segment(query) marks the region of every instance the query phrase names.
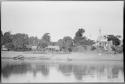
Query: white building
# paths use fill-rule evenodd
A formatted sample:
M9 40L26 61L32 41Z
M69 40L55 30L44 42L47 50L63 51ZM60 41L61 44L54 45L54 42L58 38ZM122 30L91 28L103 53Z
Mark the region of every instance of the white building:
M112 50L111 47L113 45L112 41L108 41L106 36L101 34L101 30L99 30L99 35L97 39L96 44L93 45L97 47L102 47L106 50Z
M4 46L6 45L2 45L1 51L2 50L4 51L9 50Z
M37 46L32 46L31 49L33 50L37 50Z
M60 47L59 46L55 46L49 45L50 46L46 47L46 49L55 50L60 50Z

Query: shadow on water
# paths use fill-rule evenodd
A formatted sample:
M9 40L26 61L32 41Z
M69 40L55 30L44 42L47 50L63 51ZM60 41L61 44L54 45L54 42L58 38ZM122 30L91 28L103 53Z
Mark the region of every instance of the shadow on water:
M7 78L12 75L16 74L20 74L18 75L23 74L27 74L25 73L29 72L33 73L34 76L36 76L36 73L41 72L42 75L47 76L49 73L49 69L48 65L45 64L35 65L27 63L20 63L22 64L18 64L14 65L16 64L10 64L12 65L8 64L4 67L2 68L1 72L3 76L3 77Z
M2 73L3 78L8 78L12 75L16 74L19 75L24 74L24 75L29 72L31 72L35 78L38 75L36 74L40 72L42 76L47 77L45 76L49 76L51 68L54 67L57 72L62 72L60 73L64 75L64 77L68 77L74 75L75 79L78 80L83 80L87 77L95 78L100 79L106 77L108 79L112 79L119 78L119 72L121 72L123 76L124 71L123 70L123 66L114 65L102 64L95 65L85 64L67 64L62 63L56 64L48 63L23 63L19 64L6 64L6 66L2 67L1 73ZM57 68L56 65L57 65L59 66ZM54 66L52 66L53 64Z
M66 76L70 76L71 75L73 71L71 70L73 70L73 66L70 64L66 65L68 64L60 64L58 69Z
M42 72L40 73L44 76L47 76L49 73L49 68L48 64L40 64L38 65L38 64L33 66L35 66L34 68L32 65L31 72L33 72L33 74L35 77L37 73L40 72Z
M75 78L78 80L83 80L83 78L89 76L95 78L93 77L101 78L105 75L106 75L108 79L118 78L119 76L119 71L121 71L123 75L123 67L122 66L118 66L114 65L113 66L103 65L74 65L68 64L70 65L64 64L60 64L59 66L59 70L66 76L71 76L69 75L74 74Z
M74 66L73 71L73 72L75 76L78 80L82 80L82 77L86 75L87 73L86 74L87 70L87 66L82 66L78 65L80 66Z
M8 78L11 74L23 74L27 73L28 70L30 70L30 68L28 64L22 63L23 64L16 65L12 65L8 64L4 67L2 68L1 72L3 76L4 77Z

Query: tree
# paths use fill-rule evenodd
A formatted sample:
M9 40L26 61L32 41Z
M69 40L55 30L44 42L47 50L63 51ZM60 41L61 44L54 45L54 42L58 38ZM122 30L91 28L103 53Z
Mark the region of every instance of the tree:
M112 41L113 45L112 47L111 47L114 52L115 50L115 53L122 53L123 51L123 46L119 46L121 42L120 40L121 36L119 35L114 36L116 35L106 35L108 36L104 36L106 37L108 41Z
M26 50L27 49L27 45L29 45L28 36L29 35L25 34L17 33L18 34L14 34L13 37L12 44L13 42L14 50Z
M85 32L85 30L81 28L82 29L79 29L76 33L76 37L82 37L84 32Z
M95 42L92 40L88 39L84 39L81 41L81 45L86 45L90 46L94 44Z
M57 43L62 51L63 48L63 44L64 46L63 41L63 39L59 39Z
M36 46L38 46L39 42L39 39L36 37L31 36L30 38L29 36L29 40L27 41L29 41L29 45Z
M74 40L75 45L80 45L81 40L85 39L85 37L83 37L83 33L85 33L85 30L81 28L81 29L78 30L75 35Z
M112 44L116 46L120 45L120 41L119 37L121 37L119 35L113 36L115 35L108 35L106 36L108 41L112 41L114 43Z
M74 38L74 42L75 46L82 45L80 46L86 45L90 45L94 44L94 41L90 39L89 39L85 36L82 35L85 33L85 30L81 28L82 29L79 29L76 33Z
M39 43L39 47L41 48L45 48L46 47L50 44L51 44L50 37L49 33L45 33L42 37L42 38Z
M3 34L1 30L1 48L3 44Z
M13 48L12 37L14 36L9 32L5 32L3 36L3 42L2 42L4 46L5 44L5 48L6 46L9 50Z
M1 30L1 37L3 37L3 34Z
M116 35L117 38L121 38L123 36L119 35Z

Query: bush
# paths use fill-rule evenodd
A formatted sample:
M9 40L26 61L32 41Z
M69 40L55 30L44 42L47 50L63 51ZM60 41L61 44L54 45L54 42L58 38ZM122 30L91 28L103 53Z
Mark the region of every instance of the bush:
M118 46L117 48L116 46L116 52L119 53L123 53L123 47L122 46Z
M123 46L114 46L113 45L112 50L116 52L114 53L123 53Z
M97 47L93 46L92 45L91 50L95 50L96 48Z

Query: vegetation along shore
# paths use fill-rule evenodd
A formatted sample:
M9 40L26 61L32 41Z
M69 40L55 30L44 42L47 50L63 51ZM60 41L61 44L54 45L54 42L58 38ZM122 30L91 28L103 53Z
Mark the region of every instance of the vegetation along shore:
M15 58L13 57L22 58L40 58L42 57L54 59L58 59L58 57L62 59L64 58L68 59L70 56L70 59L75 59L79 57L81 59L91 59L89 58L95 59L93 58L100 59L105 59L105 57L109 59L120 60L122 60L123 56L123 39L121 40L120 38L122 37L119 35L99 35L99 37L97 37L97 40L92 40L84 36L85 30L86 29L81 28L75 33L75 37L73 38L66 36L62 39L60 39L56 42L53 42L52 43L51 38L49 33L45 33L40 40L36 37L32 37L34 36L29 37L27 34L19 33L15 34L11 34L11 32L6 32L3 34L1 30L1 42L2 58ZM108 57L109 55L110 57L110 58ZM113 57L114 56L116 57Z

